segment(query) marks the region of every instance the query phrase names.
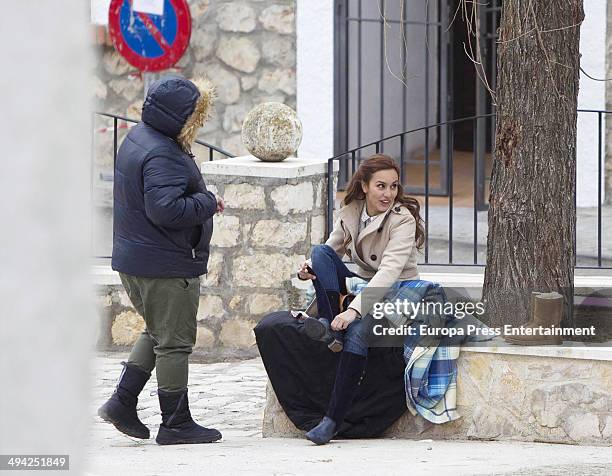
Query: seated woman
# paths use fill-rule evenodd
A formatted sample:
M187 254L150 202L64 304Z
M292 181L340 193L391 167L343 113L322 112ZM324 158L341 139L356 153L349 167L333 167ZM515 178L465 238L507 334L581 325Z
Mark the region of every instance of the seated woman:
M399 169L393 158L378 153L363 161L351 180L338 218L327 242L313 247L310 260L304 261L298 272L299 279L311 279L315 288L319 318L306 318L303 329L310 338L326 341L331 351L342 351L327 412L319 424L305 434L308 439L317 444L326 444L336 435L350 407L365 368L368 346L361 329L361 317L370 311L358 294L345 311L340 312L340 294L346 292L344 283L347 277L356 276L369 280L367 287L376 301L381 299L392 288L418 278L416 251L423 245L425 237L418 200L404 195L399 178ZM356 268L352 271L340 260L346 254L353 262Z

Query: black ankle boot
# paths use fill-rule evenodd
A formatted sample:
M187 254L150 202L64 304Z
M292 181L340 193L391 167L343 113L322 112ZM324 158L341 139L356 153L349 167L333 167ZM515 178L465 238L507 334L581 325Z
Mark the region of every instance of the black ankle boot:
M325 416L318 425L306 433L306 438L312 442L318 445L323 445L328 443L337 433L337 427L336 423L332 419L327 416Z
M321 341L326 343L329 349L333 352L341 352L343 348L343 334L339 331L335 331L330 328L331 321L340 313L340 293L333 291L326 291L327 298L331 309L331 316L325 315L325 306L317 304L317 308L319 312L319 319L309 317L304 320L304 331L311 339Z
M348 352L342 352L338 366L335 380L326 416L322 420L316 427L306 433L306 438L318 445L322 445L327 443L338 433L355 395L363 374L366 362L366 357L356 354Z
M327 319L321 318L317 319L312 317L307 317L304 321L304 331L308 337L314 340L325 342L330 350L333 352L341 352L343 348L342 336L340 332L334 331L330 328L330 324Z
M122 362L124 367L115 390L109 399L98 411L98 415L104 420L111 423L120 431L125 434L136 438L147 439L150 437L149 429L139 420L136 409L139 395L149 378L150 374L134 365Z
M161 445L185 444L208 443L216 441L222 438L221 434L218 430L206 428L199 425L192 419L188 404L187 389L175 392L170 392L162 390L158 390L158 395L162 417L162 421L156 438L156 442Z

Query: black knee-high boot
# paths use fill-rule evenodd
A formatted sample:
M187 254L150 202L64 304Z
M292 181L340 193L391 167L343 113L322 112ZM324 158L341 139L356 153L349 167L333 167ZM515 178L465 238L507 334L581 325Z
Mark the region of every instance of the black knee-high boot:
M115 390L111 397L98 409L98 415L104 420L113 424L117 429L123 433L136 438L148 439L150 435L150 431L140 420L137 413L137 407L138 397L150 377L149 373L135 365L123 362L124 367Z
M342 352L340 358L336 374L334 385L326 415L316 427L306 433L306 437L311 441L318 445L326 444L337 434L352 403L365 368L366 361L366 357L349 352Z
M343 345L343 337L341 332L332 330L329 326L333 320L340 312L340 293L333 291L325 291L326 295L330 305L331 311L331 316L327 316L325 311L322 311L327 307L318 304L319 319L307 317L304 322L304 329L306 333L310 338L324 342L328 345L328 348L334 352L338 352L342 351Z

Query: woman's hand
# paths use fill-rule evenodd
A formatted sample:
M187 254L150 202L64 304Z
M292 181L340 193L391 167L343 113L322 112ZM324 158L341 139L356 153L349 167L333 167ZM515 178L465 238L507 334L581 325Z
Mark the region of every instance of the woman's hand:
M350 308L345 311L337 315L333 320L331 324L331 329L338 331L346 329L358 316L358 312L351 308Z
M301 264L299 269L297 273L299 279L304 280L312 280L317 279L315 275L309 272L309 270L312 271L311 268L311 262L310 260L306 260Z

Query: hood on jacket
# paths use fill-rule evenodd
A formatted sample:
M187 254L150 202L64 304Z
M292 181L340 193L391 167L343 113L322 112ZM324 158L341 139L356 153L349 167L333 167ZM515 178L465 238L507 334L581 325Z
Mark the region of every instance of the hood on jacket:
M191 153L191 146L204 122L210 117L215 96L214 88L208 80L201 78L193 82L177 76L167 76L156 81L149 87L142 111L142 121L169 137L177 141L183 150L187 153Z

